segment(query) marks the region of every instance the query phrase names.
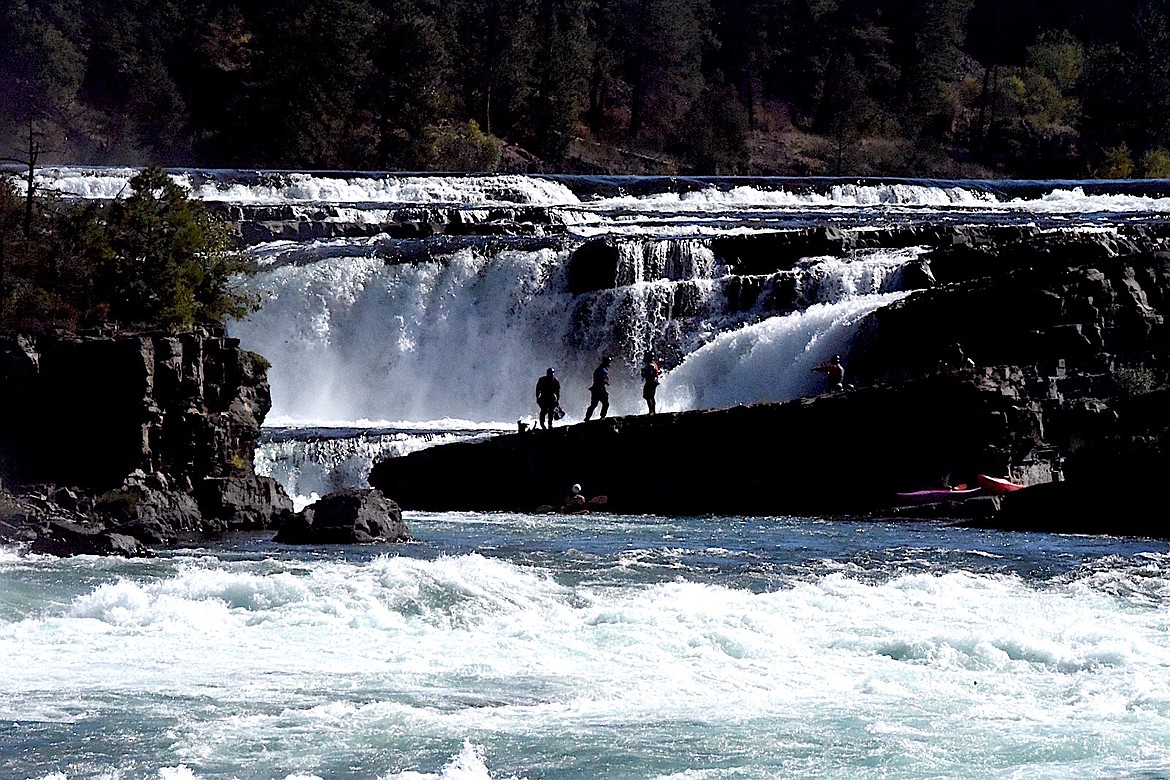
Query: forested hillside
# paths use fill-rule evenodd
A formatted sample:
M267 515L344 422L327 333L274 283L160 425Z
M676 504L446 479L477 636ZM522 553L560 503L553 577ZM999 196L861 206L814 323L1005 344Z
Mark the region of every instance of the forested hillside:
M1170 2L1161 0L570 0L8 0L0 8L0 156L19 161L256 168L987 177L1170 177Z

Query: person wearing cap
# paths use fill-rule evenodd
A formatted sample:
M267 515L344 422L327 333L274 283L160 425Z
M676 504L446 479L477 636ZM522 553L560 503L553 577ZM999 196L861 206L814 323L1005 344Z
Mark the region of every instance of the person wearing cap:
M547 368L546 374L538 379L535 392L536 398L540 411L539 422L542 429L547 429L552 427L554 420L558 418L555 413L559 406L561 387L554 368Z
M600 411L599 418L605 419L609 406L609 393L608 393L610 357L606 356L602 358L600 363L594 371L592 384L589 389L591 393L591 401L583 420L589 421L598 405L600 404Z

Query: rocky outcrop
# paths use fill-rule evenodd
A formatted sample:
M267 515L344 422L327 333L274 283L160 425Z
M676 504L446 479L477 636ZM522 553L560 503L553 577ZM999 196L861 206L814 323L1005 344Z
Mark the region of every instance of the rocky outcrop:
M274 481L254 475L252 464L261 424L271 405L264 359L239 347L238 340L198 333L182 334L69 334L0 336L0 478L10 492L26 491L33 485L69 487L72 506L62 509L81 516L93 527L130 535L148 544L216 538L239 531L276 527L292 513L292 502ZM42 529L62 507L49 500L26 524Z
M945 482L973 481L977 473L1003 473L1032 451L1040 422L1005 389L1015 386L1011 378L1001 378L1002 386L981 387L972 382L940 376L894 385L877 386L779 404L763 404L705 411L613 418L565 427L499 436L487 441L446 445L379 462L369 477L370 483L406 508L427 510L532 509L544 503L558 505L570 484L579 483L590 495L607 495L609 511L636 513L727 514L832 514L866 512L890 505L894 492Z
M779 404L605 420L548 431L531 431L429 449L376 463L369 482L407 509L447 510L530 509L545 503L556 505L573 482L608 498L610 511L627 512L921 516L953 513L979 524L1170 536L1141 506L1158 505L1157 476L1170 467L1166 396L1170 359L1170 255L1164 237L1152 232L1065 234L1017 228L940 231L915 270L915 293L870 315L845 360L853 390ZM902 508L893 493L975 482L978 473L1010 476L1043 489L965 503L964 507ZM582 287L604 285L612 257L599 243L582 256ZM941 370L938 360L955 340L978 362L976 369ZM748 267L775 265L743 243L734 249Z
M49 522L42 528L38 528L29 548L34 552L64 557L75 555L115 555L123 557L153 557L152 550L132 535L121 533L92 525L55 520Z
M273 541L291 544L361 544L379 542L405 542L411 539L397 504L387 499L381 492L371 489L344 489L327 495L301 510L296 517L284 522Z

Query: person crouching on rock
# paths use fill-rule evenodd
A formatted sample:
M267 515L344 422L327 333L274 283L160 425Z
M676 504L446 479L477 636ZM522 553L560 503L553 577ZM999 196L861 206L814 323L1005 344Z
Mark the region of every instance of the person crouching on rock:
M844 369L839 355L834 355L831 361L822 364L811 369L813 371L825 373L828 379L828 391L832 392L844 389Z

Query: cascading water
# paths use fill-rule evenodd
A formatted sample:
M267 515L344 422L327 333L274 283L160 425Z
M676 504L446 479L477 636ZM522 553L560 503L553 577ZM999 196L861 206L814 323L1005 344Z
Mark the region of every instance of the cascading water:
M1111 230L1121 223L1163 218L1170 210L1170 193L1163 183L914 181L418 175L185 170L171 174L193 194L236 221L260 272L245 282L262 295L262 309L228 331L269 361L273 404L257 469L277 476L301 503L324 489L362 482L374 458L401 451L403 432L445 430L449 437L483 435L535 419L534 382L550 365L558 370L567 425L582 419L592 370L602 355L612 356L611 415L644 413L637 375L643 353L653 350L664 370L657 400L660 412L786 400L821 391L825 378L809 369L847 348L865 315L902 297L901 270L925 251L915 246L881 247L881 238L860 242L869 248L771 263L756 243L752 263L738 264L727 255L725 241L764 241L808 229L858 232L950 224L1011 225L1052 230ZM38 182L73 198L109 198L124 192L134 169L43 168ZM589 241L604 244L601 284L571 279L577 252Z
M651 350L666 358L660 410L673 411L716 405L721 397L732 403L789 399L816 390L807 369L847 346L849 329L864 312L889 302L901 266L915 255L911 250L873 252L847 260L823 257L793 271L802 304L819 308L780 314L768 310L772 298L765 291L751 310L730 311L727 304L728 269L717 264L706 242L626 241L619 253L619 287L573 296L566 287L567 252L548 249L485 253L469 247L425 262L387 264L369 252L370 242L344 240L321 246L324 258L311 263L274 263L249 282L264 299L260 314L233 326L231 332L270 361L276 424L292 424L460 420L481 423L508 421L533 414L532 385L547 366L558 368L566 410L586 405L591 371L602 354L616 357L612 414L632 414L642 410L635 375L642 353ZM742 365L739 380L687 366L698 350L732 353ZM785 359L770 349L744 349L745 342L773 344L783 333Z
M157 557L53 556L0 547L0 718L0 777L45 780L413 780L729 778L1170 778L1170 656L1165 605L1170 592L1170 546L1164 540L978 529L950 522L835 518L407 511L413 542L400 545L282 545L265 534L161 551ZM535 380L552 364L565 381L570 425L581 418L589 373L601 353L615 356L614 412L643 413L632 369L652 347L665 367L659 407L689 409L797 397L824 388L812 365L847 348L860 322L932 271L910 226L1011 225L1013 230L1108 230L1127 222L1165 225L1170 206L1166 181L1091 184L451 177L235 171L174 174L238 222L260 272L249 281L266 296L262 310L230 331L272 362L273 404L255 468L277 477L300 506L335 488L362 484L375 458L493 434L535 414ZM133 171L64 169L43 176L78 197L111 197ZM710 456L731 462L747 453L662 454L702 480ZM865 234L842 252L825 245L841 228ZM797 457L801 443L768 441Z

